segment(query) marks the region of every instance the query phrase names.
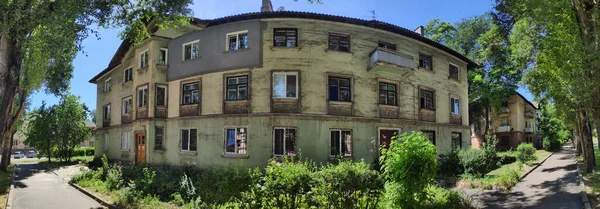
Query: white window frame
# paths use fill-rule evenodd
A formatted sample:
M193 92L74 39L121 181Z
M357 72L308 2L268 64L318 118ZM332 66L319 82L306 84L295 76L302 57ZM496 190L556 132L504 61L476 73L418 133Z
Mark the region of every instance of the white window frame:
M458 77L455 79L460 81L460 76L461 78L460 71L460 67L457 65L451 62L449 62L449 66L451 65L457 68L457 76ZM448 76L450 77L450 73L448 70L449 74ZM454 79L453 77L452 79Z
M146 67L149 66L149 63L148 63L144 63L146 58L148 58L148 61L149 62L150 62L149 58L148 57L149 53L148 54L148 50L146 50L140 53L139 67L140 65L139 69L145 68ZM145 66L143 65L145 64Z
M143 108L147 107L148 104L147 103L149 98L148 97L149 92L148 91L148 85L144 85L137 88L136 93L136 101L137 105L135 105L139 108ZM143 96L141 100L140 99L140 90L144 90L144 89L146 90L145 95L146 93L146 103L144 103Z
M249 36L248 30L244 30L240 31L232 32L226 34L225 45L225 50L228 51L233 51L240 50L239 45L239 35L242 34L246 34L249 38L248 34ZM236 37L236 47L234 50L230 50L229 47L229 37L235 35ZM249 48L249 46L246 47Z
M110 77L106 79L104 83L105 84L104 87L104 92L110 92L112 88L112 81L111 83L112 78Z
M132 81L133 79L133 66L129 66L131 67L126 68L124 71L123 83L125 83L129 81ZM128 73L128 71L131 76L131 80L127 80L128 76L127 77Z
M168 97L167 98L168 92L168 86L163 84L157 84L156 87L155 93L155 97L156 103L155 101L155 106L160 107L167 107ZM164 88L165 95L164 96L164 105L158 105L158 88Z
M342 137L342 132L346 132L346 131L350 132L351 139L350 143L351 142L350 154L349 156L344 153L343 155L345 155L342 157L352 157L354 153L353 150L353 144L354 146L353 139L353 130L349 129L330 129L328 133L329 133L328 140L329 146L328 153L329 157L337 157L333 155L331 155L331 147L333 146L331 143L331 132L336 131L340 132L340 137ZM343 141L340 141L340 147L340 149L343 143L341 143ZM340 138L339 140L340 140L344 140Z
M453 96L451 96L450 99L451 105L451 109L450 109L451 114L456 115L460 115L460 108L461 110L460 105L461 107L460 102L460 98ZM454 110L458 112L453 112L452 110L455 106L456 101L458 101L458 104L457 109Z
M181 128L179 134L179 139L180 137L179 144L179 150L182 152L197 152L198 148L198 141L196 141L196 151L192 151L191 148L191 139L192 133L191 135L191 130L196 130L196 134L198 133L198 129L196 128ZM182 134L184 130L187 130L188 132L188 149L186 150L183 149L183 141ZM163 141L165 137L163 132ZM196 139L194 140L198 140L196 135ZM163 142L163 147L164 145L164 140ZM163 127L163 131L165 130Z
M227 155L247 155L248 153L248 144L249 139L248 128L246 127L225 127L224 132L224 142L223 146L224 154ZM235 131L235 135L237 136L239 132L238 131L239 128L241 133L245 133L245 153L231 152L227 152L227 143L228 135L227 137L228 131L228 129L234 129ZM236 141L234 145L235 146L234 150L238 150L240 149L237 143L237 138Z
M272 82L273 95L273 98L282 99L297 99L298 97L299 82L298 84L299 79L298 72L274 72L272 75L273 84ZM278 75L282 75L285 77L284 82L284 96L282 97L276 97L275 94L275 76ZM288 75L292 75L296 76L296 82L295 97L288 97L287 94L287 77Z
M158 56L157 59L157 61L158 59L157 64L161 64L160 63L161 60L159 59L161 52L161 51L165 51L164 61L163 65L167 65L168 63L168 49L166 48L159 48L159 52L157 56Z
M129 131L123 131L121 135L121 150L130 150L131 134L131 132Z
M133 106L132 101L133 103L132 96L129 96L122 99L122 114L123 116L127 115L131 115L131 113L133 110ZM127 112L127 107L126 103L129 99L129 102L128 102L131 107L132 108L128 111Z
M200 57L199 54L199 40L195 40L193 41L192 41L182 44L182 61L190 60L195 59ZM198 49L197 53L195 58L191 52L190 53L190 59L186 59L185 54L186 53L185 48L187 45L191 45L190 49L192 50L194 49L194 45L196 45ZM168 51L167 52L168 54Z
M296 127L274 127L273 132L273 151L272 149L273 156L296 156L298 147L297 144L297 138L298 132ZM286 153L286 134L287 130L295 130L295 137L294 141L296 145L294 149L294 153L290 154L291 153ZM276 137L275 132L278 128L279 129L283 130L284 135L283 144L283 151L282 149L283 154L276 154L275 137Z
M110 120L111 110L111 105L109 104L103 106L103 120Z
M104 136L104 141L103 150L108 150L109 148L109 133L105 133Z

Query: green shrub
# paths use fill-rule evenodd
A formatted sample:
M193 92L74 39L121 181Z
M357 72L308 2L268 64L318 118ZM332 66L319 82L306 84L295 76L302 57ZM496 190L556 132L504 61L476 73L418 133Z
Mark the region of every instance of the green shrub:
M466 209L473 208L471 205L472 200L467 196L463 193L447 189L441 188L437 186L427 186L427 191L429 202L426 208L437 209Z
M108 169L106 178L105 182L104 182L107 189L111 190L115 190L119 188L123 185L123 181L121 168L122 167L114 165L116 166L112 166Z
M454 176L459 175L463 173L463 167L460 163L460 160L458 155L458 151L454 150L453 151L447 154L441 154L438 159L438 169L440 174L442 174L450 176Z
M92 156L94 155L95 149L94 147L80 147L82 148L77 147L79 148L74 148L72 152L72 156Z
M425 188L432 183L437 171L436 150L435 146L431 144L422 132L412 132L393 137L389 149L383 149L381 160L383 173L387 181L385 187L385 194L384 199L387 208L417 208L424 203L427 194Z
M306 197L317 183L317 182L313 174L316 170L315 164L309 160L301 160L295 161L291 158L284 157L280 163L273 159L269 160L268 165L265 171L262 198L263 208L305 208L313 206L315 204L311 199Z
M497 141L494 139L488 139L486 143L479 149L474 149L472 148L460 150L458 153L460 163L463 167L466 174L476 177L481 177L485 174L499 167L500 165L500 160L495 149Z
M373 208L378 204L383 188L383 180L377 171L370 169L370 165L364 162L341 161L336 165L330 164L322 168L316 175L320 184L314 189L318 195L318 199L321 207L326 208Z
M506 190L509 190L519 182L519 177L520 177L519 173L515 170L512 170L512 169L502 174L495 179L494 184L499 186Z
M530 143L521 143L517 148L517 155L516 157L517 161L521 162L522 163L529 164L534 161L537 160L537 156L535 154L536 150L532 144Z
M179 189L178 194L180 194L182 199L187 203L192 201L196 199L196 190L193 184L191 179L185 174L183 174L179 184Z
M198 193L202 201L211 204L222 204L242 197L242 193L250 190L254 184L255 184L259 181L262 174L259 169L252 170L252 169L232 167L215 167L204 172L199 179L197 186Z

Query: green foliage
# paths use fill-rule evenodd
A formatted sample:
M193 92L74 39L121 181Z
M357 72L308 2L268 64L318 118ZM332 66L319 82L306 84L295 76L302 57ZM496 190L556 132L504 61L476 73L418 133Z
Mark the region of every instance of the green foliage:
M439 174L441 174L449 176L455 176L463 173L464 172L463 167L460 163L460 159L458 155L459 150L454 150L449 153L439 155L438 162L438 166Z
M466 209L473 208L471 205L471 199L464 194L457 191L451 190L446 189L435 186L427 186L427 191L430 201L426 208L437 209Z
M393 137L389 149L383 149L381 158L383 174L388 181L385 183L385 195L386 207L393 208L416 208L424 203L426 196L425 188L432 183L437 171L436 149L423 134L422 132L412 132Z
M531 143L521 143L517 148L517 154L516 158L519 162L528 164L538 159L536 155L535 156L536 150Z
M176 194L179 194L181 198L184 202L190 202L196 198L196 190L193 184L191 179L184 173L182 177L181 178L179 185L179 192Z
M93 156L95 152L95 148L93 147L83 147L79 148L74 148L72 153L71 156Z
M458 155L460 160L460 164L464 167L465 174L474 176L475 177L481 177L488 172L497 168L500 166L500 160L497 155L496 149L495 149L497 141L494 139L488 139L481 149L475 149L471 148L462 150L459 151Z
M241 198L242 193L250 190L254 184L259 181L262 174L259 169L252 170L235 167L217 167L206 170L202 173L197 186L199 195L202 201L212 204L221 204ZM193 173L190 171L186 171L186 173Z
M516 185L519 181L519 177L520 177L519 173L515 170L512 170L512 169L502 174L495 179L494 184L497 185L506 190L509 190Z
M543 146L544 150L549 151L554 151L560 149L564 143L568 140L571 134L564 123L564 122L557 113L555 105L551 104L543 104L541 107L541 115L539 119L539 126L541 133L543 142Z
M111 190L115 190L123 186L124 185L124 181L122 177L122 171L120 166L111 166L106 173L106 179L104 183L105 183L106 188Z
M273 208L271 207L284 208L288 208L309 207L314 204L310 198L303 198L311 193L312 188L316 186L318 182L314 177L313 174L316 170L316 166L313 162L308 160L302 161L294 161L292 158L284 157L280 163L273 159L270 160L266 169L262 186L261 191L255 193L262 193L262 207Z

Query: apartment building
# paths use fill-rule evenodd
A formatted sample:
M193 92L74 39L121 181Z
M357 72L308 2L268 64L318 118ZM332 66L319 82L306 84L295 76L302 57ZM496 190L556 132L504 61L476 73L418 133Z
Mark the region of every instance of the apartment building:
M470 146L468 116L467 70L478 65L463 55L412 31L388 23L315 13L283 11L273 12L267 4L261 12L236 15L210 20L194 20L190 26L173 29L159 30L150 25L153 36L137 46L123 42L106 69L89 81L97 85L97 112L100 123L97 130L96 155L106 154L109 158L128 162L179 165L194 163L200 167L226 165L263 166L272 157L301 155L317 162L326 162L339 156L369 162L376 160L379 154L377 147L388 145L394 134L413 131L421 131L427 134L440 153Z
M494 134L498 142L497 147L502 150L515 148L521 143L532 143L537 147L541 147L541 139L538 120L540 113L539 104L528 101L526 98L517 92L506 99L499 110L492 109L491 119L491 123L488 127L490 133ZM472 134L472 140L473 147L479 147L483 142L483 130L479 130ZM482 128L486 126L478 126Z

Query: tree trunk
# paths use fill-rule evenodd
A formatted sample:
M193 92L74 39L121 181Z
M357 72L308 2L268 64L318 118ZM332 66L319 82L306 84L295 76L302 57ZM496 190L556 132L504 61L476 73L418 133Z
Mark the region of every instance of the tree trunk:
M7 36L0 36L0 60L0 136L2 136L2 140L9 140L11 138L6 135L12 132L12 127L14 123L14 106L19 84L20 64L19 57L20 59L20 51L16 42ZM0 171L7 171L8 162L7 164L8 159L5 155L10 156L10 151L7 153L3 153L3 156L0 160ZM10 144L10 141L6 141L2 144ZM6 152L10 147L2 150Z
M486 143L485 140L486 142L486 137L488 137L489 127L489 107L485 107L485 120L484 131L485 129L484 134L484 143ZM490 138L492 138L491 136Z
M594 148L592 139L591 126L588 114L586 111L582 111L581 114L580 127L581 131L580 133L582 138L584 154L584 159L586 166L586 173L590 173L594 171L595 167L595 161Z
M572 131L572 141L575 147L577 152L576 153L577 156L581 156L582 154L582 144L580 136L579 138L579 133L577 129L576 129Z

